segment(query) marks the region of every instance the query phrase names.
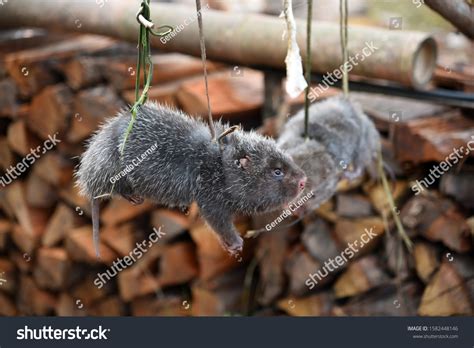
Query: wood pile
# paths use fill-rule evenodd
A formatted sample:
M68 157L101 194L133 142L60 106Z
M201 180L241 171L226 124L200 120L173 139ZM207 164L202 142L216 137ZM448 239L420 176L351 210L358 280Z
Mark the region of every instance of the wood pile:
M116 316L207 315L335 315L472 315L474 311L474 177L473 152L464 154L455 165L418 196L411 190L417 179L426 178L432 166L446 159L454 150L474 139L474 120L464 111L396 98L353 93L373 119L384 138L384 156L396 174L394 189L398 213L415 246L409 253L389 221L389 233L382 218L390 213L381 185L366 178L353 186L342 182L338 195L298 223L288 226L296 218L289 218L277 228L256 238L246 240L242 257L230 257L221 247L212 230L201 220L196 205L185 211L167 209L147 202L135 207L119 197L106 203L101 210L101 259L97 259L93 248L89 202L79 195L74 185L73 172L87 139L103 121L134 101L136 49L131 45L92 35L62 35L57 34L0 43L0 242L0 315ZM263 72L209 62L209 87L214 116L250 128L262 125L261 113L264 103ZM196 116L207 114L200 59L176 54L155 54L155 74L149 99L177 107ZM236 223L243 236L247 230L263 228L278 216L277 212L255 217L238 217ZM309 290L308 282L311 274L328 270L329 259L338 265ZM369 230L374 236L350 258L347 254L348 244L364 240ZM453 86L466 87L461 77ZM302 98L292 102L292 108L301 105ZM340 264L342 254L349 259ZM338 93L331 89L327 95Z

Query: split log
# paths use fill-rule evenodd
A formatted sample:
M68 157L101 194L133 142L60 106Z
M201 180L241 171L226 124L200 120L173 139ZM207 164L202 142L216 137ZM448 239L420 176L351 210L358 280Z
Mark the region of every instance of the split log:
M186 283L198 276L198 266L195 253L194 244L187 242L177 243L165 247L159 263L159 268L160 272L157 281L160 287L164 287Z
M365 184L363 187L364 190L369 197L373 207L380 215L391 216L392 212L384 189L383 188L382 184ZM408 182L400 180L397 180L394 185L392 189L392 195L396 204L399 204L399 201L402 201L408 190ZM401 207L398 208L398 212L399 211Z
M68 86L74 90L78 90L96 85L103 81L103 77L104 59L94 57L84 56L82 57L77 57L66 64L64 68L64 72Z
M42 245L49 247L56 245L62 241L65 237L67 232L79 226L81 223L79 215L71 210L68 206L62 203L59 203L56 208L53 214L49 220L44 233L42 237Z
M26 199L29 206L37 208L50 208L54 206L56 202L58 197L54 187L44 180L37 175L31 174L28 178L26 182Z
M7 200L19 223L13 230L13 240L18 247L25 252L31 253L39 241L39 239L44 231L46 226L47 220L49 216L48 212L42 209L32 208L27 205L25 197L24 186L21 182L16 182L11 184L7 191Z
M263 102L263 77L261 73L246 69L242 76L237 77L230 74L228 76L222 75L210 76L208 82L211 107L214 119L222 119L237 123L250 120L259 118ZM207 115L207 103L205 91L205 86L203 80L192 80L188 82L184 82L178 92L177 97L182 109L189 114L203 116Z
M135 242L135 227L133 223L126 223L116 227L106 227L101 230L100 235L101 240L107 245L115 251L122 257L130 254L131 251L136 247Z
M71 206L76 213L80 216L91 216L91 203L88 198L84 196L79 194L79 190L78 186L76 186L74 182L70 182L68 186L60 190L59 193L60 198L66 203Z
M384 243L385 255L388 270L394 274L396 281L400 283L405 281L409 281L413 278L415 271L414 261L411 253L407 249L405 244L400 234L395 231L393 231L385 236Z
M439 316L462 315L472 315L473 311L472 299L470 295L470 291L464 280L456 270L454 266L447 262L443 262L438 272L433 277L425 289L422 298L421 303L418 309L418 314L422 316Z
M20 278L19 291L17 299L17 307L22 315L34 315L41 316L52 315L57 303L57 298L47 291L39 289L31 277L27 276L21 276Z
M432 276L439 266L439 262L438 253L435 247L428 243L424 242L418 242L414 244L413 254L417 273L419 277L425 284L428 283Z
M152 85L155 85L177 80L178 79L202 74L202 64L200 59L176 53L166 54L154 55L152 59L154 66L154 74L152 80ZM114 61L110 62L104 66L104 75L112 87L119 91L134 88L136 76L136 57L133 56L128 59L123 59L120 61ZM220 66L208 61L208 72L212 72Z
M189 310L193 316L222 316L231 313L241 313L243 304L242 302L244 289L243 289L245 273L243 269L235 269L219 277L219 286L215 286L210 289L206 285L199 281L194 283L192 287L192 301L183 302L184 308Z
M151 217L151 225L157 227L161 227L164 232L167 234L162 237L164 242L168 241L182 234L191 227L190 214L188 210L187 215L173 210L165 209L159 209L152 212Z
M370 93L356 92L351 92L351 98L358 103L364 111L374 122L378 130L387 132L398 125L398 123L411 122L409 121L441 115L450 109L446 106L390 95L386 95Z
M178 91L182 83L183 82L171 82L166 84L150 87L148 94L148 100L156 102L171 107L178 108L178 101L176 97ZM127 90L122 93L122 97L128 104L133 105L135 102L135 90Z
M353 245L354 256L357 257L368 254L376 247L384 233L385 233L383 221L377 217L371 217L367 218L363 218L354 220L344 219L340 219L336 222L334 230L334 238L339 246L340 253L342 252L348 256L349 252L344 252L350 245Z
M298 297L303 295L308 292L309 292L310 288L307 283L308 276L319 271L323 266L323 264L313 258L300 246L296 246L291 252L286 260L285 269L289 282L289 288L288 290L290 294ZM322 279L316 283L311 289L317 289L325 285L332 280L334 275L330 275Z
M88 315L95 316L102 316L117 317L125 315L125 307L118 296L113 296L94 304L95 305L88 310Z
M18 107L16 99L17 95L17 89L16 85L12 79L9 78L5 79L0 79L0 117L15 115Z
M338 243L335 239L332 229L326 221L318 217L315 221L313 221L305 226L301 239L303 244L312 257L320 261L325 261L331 258L333 258L340 254L341 251Z
M440 116L431 117L413 120L408 122L399 123L394 129L394 140L396 157L399 162L411 162L417 164L431 161L440 162L445 161L449 155L453 153L453 149L463 147L462 154L465 158L473 156L474 152L466 153L468 143L472 141L471 135L474 133L474 120L461 115L458 109ZM455 162L451 157L451 162L456 163L460 160ZM445 167L450 167L446 163ZM432 136L436 133L436 137Z
M206 224L202 223L198 223L190 229L190 233L193 240L197 246L197 255L200 271L199 277L203 282L208 281L215 277L224 273L240 265L239 260L242 262L248 252L244 252L242 259L240 257L237 259L228 254L224 249L220 243L219 238L211 228ZM243 230L247 228L240 226L239 230ZM246 247L244 250L248 250Z
M18 314L17 310L13 301L6 295L1 292L0 293L0 316L11 316L9 317L17 316Z
M99 289L94 283L96 275L94 274L88 274L87 276L70 290L70 295L75 299L79 299L83 303L84 307L89 308L93 307L95 303L103 300L111 295L111 291L113 288L112 282L106 283Z
M336 211L339 216L349 218L356 218L365 217L373 215L372 205L367 197L359 194L340 194L336 196Z
M34 266L34 255L31 255L27 253L21 252L17 250L13 250L9 252L9 257L14 263L18 271L19 271L23 274L28 273L26 274L30 274L33 270Z
M382 285L388 282L388 277L379 265L376 257L372 255L358 260L350 264L347 269L337 280L334 285L334 293L336 298L341 298L355 296L366 292L369 290Z
M44 46L11 53L5 56L5 62L8 73L14 80L22 97L29 97L35 94L45 86L58 82L59 61L63 61L80 53L91 52L97 52L113 45L114 40L103 37L91 35L81 35L70 39Z
M74 116L71 121L71 127L67 135L67 140L73 143L79 142L90 136L106 118L115 116L125 105L118 97L114 91L109 87L103 86L96 87L79 92L74 98Z
M428 239L432 241L440 241L451 249L461 253L472 250L472 245L470 241L470 228L465 218L456 205L448 199L442 198L435 195L428 197L420 195L412 198L401 210L401 219L404 225Z
M66 289L71 283L71 281L74 277L72 268L72 264L65 249L61 248L42 248L38 250L34 272L34 278L39 287L50 290L55 290Z
M32 132L27 129L25 121L19 120L9 126L7 134L8 144L12 150L22 156L27 156L33 149L37 149L39 152L40 145L40 141ZM26 162L30 163L31 161Z
M17 279L15 267L13 263L8 259L4 258L0 258L0 279L2 279L0 282L0 292L5 292L9 294L14 294L17 289L17 283L16 279Z
M11 224L8 220L0 219L0 251L4 251L6 248L10 238L11 232L11 228L12 228Z
M142 272L140 268L134 266L118 273L118 286L121 297L123 301L128 302L138 297L153 293L155 293L160 289L156 280L149 272Z
M73 96L69 88L64 84L58 84L53 86L49 86L45 88L38 94L32 100L30 112L26 120L28 127L44 140L49 139L55 135L60 139L64 139L66 129L69 125L72 109Z
M326 292L321 292L323 293L302 298L286 298L279 300L277 304L279 309L283 310L288 314L292 316L329 316L332 314L333 300L333 294Z
M288 253L290 242L289 235L294 232L295 228L280 227L268 233L263 233L259 238L256 257L259 261L259 274L262 291L258 298L258 302L263 305L267 306L275 301L282 293L286 284L286 279L284 271L284 265ZM264 228L266 224L270 223L281 213L277 212L273 212L252 217L252 228L256 230Z
M72 182L74 166L73 162L70 159L63 156L57 152L47 152L43 150L43 154L39 160L35 163L33 170L33 175L36 175L50 184L55 187L63 187L68 184Z
M158 316L177 316L181 317L186 316L190 316L191 314L190 308L186 309L187 305L187 302L183 305L184 300L176 296L167 295L158 297L149 295L149 296L140 297L132 301L131 306L131 311L133 316L155 317Z
M57 316L81 317L87 315L87 307L86 309L81 299L75 299L66 293L61 293L55 307L55 311Z
M101 242L99 246L101 257L97 259L92 237L92 226L88 225L87 226L76 228L67 232L66 237L66 248L72 260L92 264L96 264L103 263L110 266L116 258L116 255L108 246Z
M381 287L362 295L351 298L348 303L338 309L335 309L334 312L340 312L336 315L353 316L409 316L413 317L417 315L416 310L420 302L421 288L419 284L415 282L403 283L398 289L395 285Z
M454 197L460 204L469 209L474 209L474 200L472 196L472 192L474 192L474 168L471 166L469 171L466 165L464 165L463 170L459 173L451 173L449 172L444 174L441 179L439 188L441 192L447 195Z
M153 206L150 201L146 201L139 205L133 205L129 202L124 199L112 199L105 209L101 215L101 219L106 226L115 226L119 224L133 219L151 210Z
M1 168L5 171L10 167L14 165L14 155L9 146L8 141L6 137L0 136L0 168Z

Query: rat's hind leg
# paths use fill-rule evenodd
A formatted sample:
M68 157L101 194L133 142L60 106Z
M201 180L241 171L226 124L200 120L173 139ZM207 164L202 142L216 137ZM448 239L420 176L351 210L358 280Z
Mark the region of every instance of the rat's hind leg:
M209 208L200 210L202 215L208 223L219 236L220 241L223 246L230 254L235 255L241 252L243 247L243 240L240 236L238 232L235 228L233 224L233 219L231 214L215 207L213 207L215 210Z
M126 178L121 178L117 183L117 188L120 195L132 204L134 205L138 205L143 203L144 202L144 198L140 196L140 195L136 193L131 182L125 177Z

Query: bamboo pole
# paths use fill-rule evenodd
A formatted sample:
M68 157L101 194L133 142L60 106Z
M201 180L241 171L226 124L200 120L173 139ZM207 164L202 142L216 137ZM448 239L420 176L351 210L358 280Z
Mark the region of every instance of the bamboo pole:
M389 30L370 27L350 26L349 57L354 57L350 73L367 77L394 81L417 88L423 88L431 79L434 70L436 58L436 44L428 34L409 31ZM0 9L0 28L26 26L100 34L136 42L138 26L136 21L137 3L123 0L46 1L39 3L27 0L16 0L9 2ZM226 62L237 65L266 67L284 69L284 62L287 48L282 36L284 25L282 19L276 17L256 14L226 13L204 8L206 20L205 34L208 59ZM175 28L174 34L164 38L153 37L152 45L163 51L178 52L199 57L200 53L196 12L194 8L175 4L156 3L151 5L152 20L158 26L166 24ZM339 29L336 23L314 22L312 28L312 70L321 73L331 72L340 66L342 60L339 41ZM297 21L298 33L297 39L305 59L305 21ZM369 48L363 49L370 46L378 48L371 53ZM370 56L364 57L362 52L370 52Z

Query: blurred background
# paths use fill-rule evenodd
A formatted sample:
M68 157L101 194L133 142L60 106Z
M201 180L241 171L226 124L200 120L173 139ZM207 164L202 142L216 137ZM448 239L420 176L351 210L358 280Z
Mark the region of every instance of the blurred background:
M103 121L134 102L138 33L134 15L129 16L130 25L115 18L121 5L136 14L140 1L69 1L93 9L87 19L65 9L63 22L51 16L51 26L34 27L50 14L36 1L0 1L0 110L0 315L130 316L274 316L278 315L307 316L431 316L472 315L474 310L474 164L472 152L417 196L410 187L429 175L431 168L474 138L474 68L472 40L420 0L349 0L349 25L370 27L371 32L395 36L351 76L351 93L374 122L383 139L384 157L394 173L393 192L401 220L413 243L411 251L405 247L389 217L390 209L381 184L366 177L354 183L340 182L338 194L299 222L292 216L270 232L245 240L243 257L230 257L201 218L196 205L183 210L171 210L146 202L135 207L119 197L103 204L101 211L101 260L96 258L92 242L90 203L78 194L72 174L87 140ZM204 26L210 28L207 40L210 98L214 117L277 137L284 121L304 105L304 94L292 100L283 91L284 68L251 62L252 56L238 57L245 42L225 33L231 26L212 31L214 19L227 12L257 25L250 14L271 16L281 23L281 36L285 29L281 1L262 0L202 1ZM198 49L197 21L192 21L166 43L153 49L154 76L149 98L200 117L208 112ZM360 239L369 228L378 234L353 257L328 275L310 290L306 282L309 276L321 270L326 261L342 253L350 243ZM318 65L327 51L328 65L314 71L314 88L325 73L340 65L339 46L317 45L323 37L312 39ZM138 261L113 274L112 263L130 254L138 242L146 241L156 229L165 233ZM323 21L339 24L339 1L313 0L314 25ZM264 228L282 212L253 217L237 217L236 224L241 232ZM421 86L387 77L398 69L402 72L428 71ZM415 65L404 48L412 41L426 55ZM219 49L214 42L232 42L234 58L219 59ZM102 29L90 29L117 20L116 37L100 36ZM306 0L292 1L296 19L306 19ZM38 22L28 26L20 13L22 3L26 14L36 7ZM166 1L167 5L196 11L194 0ZM321 100L341 93L337 83L321 93ZM364 38L349 28L349 46ZM262 46L262 51L286 44L279 40ZM431 37L435 44L421 45L420 38ZM98 287L98 277L108 272L108 280ZM331 31L328 36L338 42L338 31ZM297 22L299 32L306 32L304 22ZM183 24L187 16L172 21ZM403 56L395 64L392 56ZM106 20L95 12L110 15ZM45 6L55 1L40 1Z

